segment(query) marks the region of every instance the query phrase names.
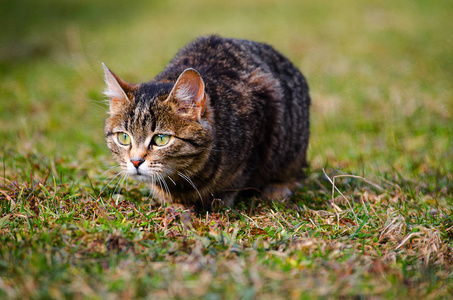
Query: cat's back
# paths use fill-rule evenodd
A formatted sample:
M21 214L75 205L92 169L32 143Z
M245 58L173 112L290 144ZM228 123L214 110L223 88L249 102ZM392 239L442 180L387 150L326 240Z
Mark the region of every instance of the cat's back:
M215 147L222 150L224 156L219 159L228 171L244 174L240 178L252 186L261 187L271 182L284 182L299 179L302 174L302 167L306 165L306 155L309 133L309 109L310 101L307 84L303 75L288 59L269 45L250 41L209 36L199 38L180 50L163 72L156 77L155 81L174 82L182 71L188 68L197 69L206 84L206 90L215 115L217 141Z
M284 75L283 70L289 67L290 69L294 66L288 60L269 45L247 40L224 38L214 35L206 37L201 37L190 43L180 50L161 74L157 75L155 81L168 80L175 80L182 71L187 68L194 68L202 75L208 76L208 80L221 79L226 80L225 84L232 84L240 80L244 80L250 76L257 68L261 68L265 72L271 72L276 76Z

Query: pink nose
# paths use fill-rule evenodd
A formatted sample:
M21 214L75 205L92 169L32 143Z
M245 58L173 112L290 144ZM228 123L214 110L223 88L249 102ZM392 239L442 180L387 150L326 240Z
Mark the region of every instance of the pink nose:
M132 157L130 160L133 165L137 168L145 161L143 158L139 157Z

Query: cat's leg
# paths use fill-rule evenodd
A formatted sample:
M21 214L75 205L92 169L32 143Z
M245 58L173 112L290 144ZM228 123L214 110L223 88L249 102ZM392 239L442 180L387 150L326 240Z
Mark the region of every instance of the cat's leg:
M267 185L264 189L263 192L263 196L269 200L278 200L287 198L291 195L293 190L299 187L300 187L300 183L295 181L293 182L279 183L275 183Z

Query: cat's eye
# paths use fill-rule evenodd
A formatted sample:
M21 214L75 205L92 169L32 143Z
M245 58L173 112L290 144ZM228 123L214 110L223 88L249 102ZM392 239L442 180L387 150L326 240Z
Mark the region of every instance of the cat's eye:
M153 136L153 143L158 146L163 146L167 144L170 140L171 136L170 135L162 134L157 134Z
M126 133L122 132L118 132L120 133L117 133L117 138L118 142L122 145L127 146L131 144L131 140L130 136Z

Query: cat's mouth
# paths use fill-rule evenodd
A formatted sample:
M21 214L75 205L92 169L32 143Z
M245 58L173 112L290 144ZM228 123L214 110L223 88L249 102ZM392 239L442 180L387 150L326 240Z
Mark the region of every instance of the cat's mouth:
M163 176L160 172L145 170L136 169L134 172L130 172L129 175L135 180L141 182L152 182Z
M131 174L132 178L138 181L143 182L147 182L151 181L151 177L148 176L144 174L140 173L140 171L136 171L138 172L134 174Z
M127 170L130 176L132 176L134 178L147 177L144 171L139 168L130 167L128 166Z
M136 168L132 163L128 163L126 169L129 174L129 176L133 178L135 180L142 182L151 182L155 181L159 178L161 177L165 177L166 174L163 171L162 167L156 164L155 164L151 167L150 167L145 163Z

